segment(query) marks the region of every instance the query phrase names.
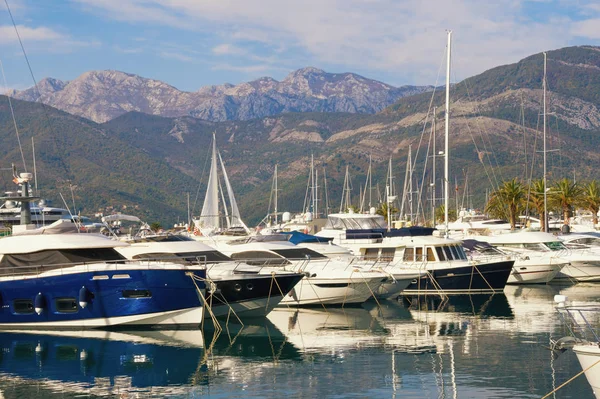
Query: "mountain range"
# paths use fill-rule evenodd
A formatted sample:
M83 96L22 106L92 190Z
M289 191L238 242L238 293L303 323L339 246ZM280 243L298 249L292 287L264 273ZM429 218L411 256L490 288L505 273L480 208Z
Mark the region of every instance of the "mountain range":
M351 73L328 73L322 70L308 67L293 72L280 82L268 77L237 85L226 84L204 87L195 92L183 92L163 82L117 71L93 71L85 73L72 81L65 82L52 78L43 79L34 87L21 91L13 91L10 95L15 98L27 101L41 101L46 104L69 113L101 123L106 122L128 112L134 111L168 117L190 116L211 121L246 120L279 114L285 112L328 112L377 113L402 97L431 90L432 86L408 86L396 87Z
M328 112L290 112L247 120L211 121L190 116L167 117L132 111L100 124L36 103L13 101L25 154L31 154L31 136L35 139L38 173L48 196L55 199L74 189L76 206L84 213L120 211L126 213L133 208L133 213L150 221L172 222L185 219L189 192L191 212L197 215L203 200L212 132L216 132L217 144L238 198L242 215L250 226L267 213L274 166L279 165L279 210L300 211L306 193L311 153L319 170L321 210L328 201L330 212L339 210L345 170L348 165L353 189L353 203L359 205L358 193L364 190L368 165L372 163L374 188L371 192L374 204L383 193L388 159L393 159L395 193L402 191L408 154L412 149L414 186L431 186L431 143L430 135L435 106L437 153L443 146L444 92L437 90L404 97L376 114ZM524 180L541 177L543 55L535 54L516 63L497 67L453 85L451 90L450 125L450 158L453 205L482 207L486 194L504 179L518 177ZM573 176L579 181L598 177L600 136L600 49L591 45L548 51L548 102L547 135L549 180ZM2 167L21 162L7 101L0 99L0 144L9 150L0 159ZM438 158L437 197L441 196L442 161ZM420 200L420 209L430 210L429 193ZM5 190L11 188L10 176L3 176ZM425 159L430 167L424 172Z

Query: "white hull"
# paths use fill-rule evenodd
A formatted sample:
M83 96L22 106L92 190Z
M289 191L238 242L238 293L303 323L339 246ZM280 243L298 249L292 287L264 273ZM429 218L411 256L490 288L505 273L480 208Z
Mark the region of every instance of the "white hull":
M361 304L367 301L378 289L385 278L379 277L330 278L306 277L301 280L287 296L280 302L280 306L300 306L323 305L340 305Z
M594 394L597 399L600 399L600 349L597 344L590 344L586 345L575 345L572 350L575 352L583 370L586 370L585 375L589 383L592 387Z
M554 279L563 268L564 264L532 264L532 262L521 260L516 260L513 270L508 279L506 284L542 284L547 283Z
M273 295L269 298L263 298L251 300L230 304L220 304L216 307L214 301L211 310L215 317L224 317L228 316L234 319L236 314L241 317L263 317L270 313L283 299L281 295ZM205 311L205 318L210 318L210 313Z
M122 326L128 326L132 327L139 326L146 326L150 325L154 327L165 328L188 325L189 326L198 326L201 322L203 317L204 311L203 307L192 307L194 308L183 309L165 312L161 312L108 318L84 319L68 321L29 323L8 323L0 324L0 329L34 328L100 328Z
M583 282L596 282L600 281L600 261L596 262L576 261L571 261L569 265L566 265L556 277L559 280L563 280Z
M414 279L419 278L423 273L414 273L413 275L407 274L402 275L400 274L395 274L391 273L395 281L389 281L383 282L375 293L375 297L378 299L392 299L398 297L402 292L406 288L412 283Z

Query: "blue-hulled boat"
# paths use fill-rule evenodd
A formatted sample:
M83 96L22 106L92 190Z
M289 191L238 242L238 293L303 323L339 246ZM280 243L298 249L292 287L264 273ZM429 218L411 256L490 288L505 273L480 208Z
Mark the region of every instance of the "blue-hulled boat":
M28 196L31 174L23 173L17 179L25 195L9 198L22 203L22 225L13 228L13 235L0 239L0 328L59 328L154 327L197 326L202 320L206 271L204 266L151 261L127 261L115 248L128 245L97 234L47 234L51 229L37 229L28 227L32 216L27 214L32 197Z

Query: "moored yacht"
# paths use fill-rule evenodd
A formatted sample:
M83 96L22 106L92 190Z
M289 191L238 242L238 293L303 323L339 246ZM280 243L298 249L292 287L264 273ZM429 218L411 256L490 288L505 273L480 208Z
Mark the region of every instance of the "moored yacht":
M495 259L488 261L468 260L460 241L432 236L434 228L414 227L387 229L382 225L383 219L378 215L349 214L331 214L327 226L317 235L325 237L332 237L335 243L349 248L353 253L363 259L381 263L384 271L392 273L398 270L409 270L422 273L420 277L416 277L404 291L406 293L469 293L501 291L504 287L514 264L514 260L506 259Z
M22 187L22 196L3 199L22 202L21 225L13 227L13 235L0 239L0 293L3 306L0 315L0 328L93 328L118 326L169 327L185 325L198 326L203 316L202 299L206 269L199 265L188 268L169 262L129 262L115 250L128 245L94 234L41 234L30 222L29 202L36 199L27 195L31 173L22 173L16 180Z
M518 232L485 236L476 236L477 240L486 242L500 249L506 254L515 256L515 266L509 283L524 283L531 284L551 282L558 274L569 262L567 258L569 250L552 234L543 232L521 231Z
M577 234L570 234L557 236L569 250L569 264L564 267L556 277L557 280L585 282L595 282L600 281L600 237L597 233Z
M313 250L295 245L287 241L276 242L248 240L246 239L239 242L223 242L216 244L216 248L234 259L257 265L278 269L295 270L306 274L300 282L282 301L281 305L306 306L325 304L336 305L361 304L374 295L382 284L390 279L389 275L373 269L371 264L344 259L331 259ZM404 286L409 285L407 280Z
M266 316L304 276L304 274L282 270L276 271L234 260L215 249L186 235L153 232L135 216L117 214L104 217L103 222L115 225L115 222L127 221L137 223L136 230L132 226L131 234L117 235L120 240L127 242L129 246L119 247L118 251L128 259L164 259L187 266L196 263L204 264L207 268L207 284L206 301L211 311L206 313L206 318L211 314L217 317L234 314L240 317L251 317ZM111 231L116 230L107 224Z

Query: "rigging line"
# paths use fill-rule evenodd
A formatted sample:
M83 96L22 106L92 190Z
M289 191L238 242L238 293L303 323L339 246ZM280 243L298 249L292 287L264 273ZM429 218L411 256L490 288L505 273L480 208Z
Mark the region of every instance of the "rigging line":
M429 154L432 141L434 134L433 129L430 129L430 133L428 142L427 146L427 150L425 160L421 182L421 186L417 194L417 210L416 214L418 219L419 211L421 210L422 200L422 194L424 190L425 184L425 180L427 168L427 161ZM424 206L423 208L423 218L424 216ZM435 161L435 153L433 158Z
M559 171L562 171L563 167L562 151L560 151L561 141L560 141L559 118L557 114L554 114L555 117L556 133L555 141L557 145L559 162ZM547 82L546 81L547 95L547 102L549 109L552 105L552 92ZM548 112L549 115L552 115L552 112ZM552 149L555 150L557 149Z
M27 172L27 168L23 150L20 138L20 136L12 103L11 96L7 93L6 97L7 97L15 130L21 157L23 163L24 171ZM2 61L0 59L0 69L2 73L5 88L9 88L8 87Z
M537 122L535 131L534 136L534 141L532 150L531 154L531 164L530 173L528 179L528 189L526 205L526 216L529 216L529 204L531 196L531 187L533 180L533 173L535 165L536 152L538 136L540 132L539 133L540 118L540 114L538 111L537 118Z
M447 48L445 50L442 54L434 87L429 103L427 113L425 117L424 123L420 138L419 143L413 164L411 166L415 171L415 169L419 154L419 150L426 130L428 118L430 116L439 80L444 64L446 58L446 54Z
M20 46L28 67L29 72L34 84L34 89L37 94L39 101L42 106L43 111L48 124L54 146L55 146L56 152L63 156L58 156L58 162L66 173L67 180L72 180L72 176L70 170L64 160L64 148L58 145L57 140L57 136L49 115L46 104L42 101L40 92L27 55L20 35L18 31L17 26L7 0L4 0L8 12L17 36Z
M480 158L479 155L481 152L479 149L479 147L476 142L475 138L469 124L467 122L466 126L478 156L478 158L482 166L490 184L494 190L496 190L498 186L497 181L495 186L493 182L486 165L481 156Z
M416 165L418 160L419 152L422 142L427 126L427 122L431 113L432 113L432 108L439 80L444 64L446 58L446 54L447 48L446 48L442 55L440 62L436 79L433 91L429 102L427 114L426 114L421 135L417 149L412 167L412 171L416 169ZM421 189L418 193L417 205L422 202L422 191L423 185L421 185ZM427 167L427 156L424 163L423 180L425 175ZM429 148L429 143L428 145L428 150L427 154L428 156ZM418 215L418 208L417 213Z
M485 140L485 136L482 129L480 124L478 122L480 117L482 116L479 110L479 103L473 100L473 96L471 94L472 91L469 85L468 78L463 81L466 90L467 96L467 100L474 103L474 113L476 117L476 123L479 129L479 133L482 139L483 147L489 162L492 170L492 174L497 186L499 186L498 181L495 175L494 166L491 161ZM493 155L496 162L496 167L500 168L499 167L499 163L496 156L495 152L491 151ZM500 178L503 179L502 175L501 170L499 170ZM470 130L470 126L466 117L467 126ZM490 147L494 148L493 147L490 140Z
M473 96L471 94L471 89L468 82L468 78L463 81L467 94L467 100L474 103L474 110L476 126L478 127L478 131L482 142L484 151L489 163L496 186L492 185L495 188L499 187L499 183L494 170L494 166L489 156L490 151L488 150L485 139L486 138L480 123L478 123L480 119L478 119L482 116L479 110L479 103L473 100ZM496 163L496 166L499 170L500 178L503 179L497 158L495 153L492 149L493 156ZM470 132L471 128L467 118L465 117L466 124ZM494 148L493 147L490 140L490 147Z
M527 147L527 142L525 124L525 107L524 102L523 91L519 91L521 103L520 105L521 117L521 128L523 136L523 145L524 159L524 178L526 179L528 175L528 170Z

